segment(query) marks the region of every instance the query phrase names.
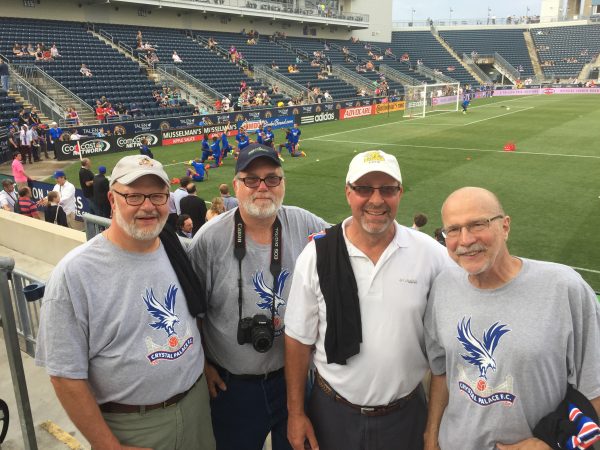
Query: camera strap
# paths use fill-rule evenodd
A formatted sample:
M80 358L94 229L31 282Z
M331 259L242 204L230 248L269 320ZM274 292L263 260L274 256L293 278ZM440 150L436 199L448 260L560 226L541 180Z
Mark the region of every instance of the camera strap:
M274 325L275 307L275 297L279 288L278 281L282 266L281 260L282 256L282 247L281 222L276 215L272 228L271 251L270 273L272 274L273 278L271 309L271 320ZM242 319L243 290L242 279L242 261L246 254L246 246L245 225L242 219L239 208L237 208L234 215L234 255L238 262L239 271L238 282L238 303L239 319Z

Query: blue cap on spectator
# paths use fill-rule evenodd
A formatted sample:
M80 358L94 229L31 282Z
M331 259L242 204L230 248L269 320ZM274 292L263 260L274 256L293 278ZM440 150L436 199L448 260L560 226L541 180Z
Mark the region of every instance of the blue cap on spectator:
M277 166L281 166L278 154L270 147L257 143L253 143L243 149L238 156L236 164L235 173L246 170L245 169L249 166L251 162L258 158L263 157L269 159Z
M55 179L61 177L66 177L66 176L65 172L61 170L56 170L53 176Z
M99 166L98 169L99 173L104 174L105 174L107 169L106 168L105 166Z

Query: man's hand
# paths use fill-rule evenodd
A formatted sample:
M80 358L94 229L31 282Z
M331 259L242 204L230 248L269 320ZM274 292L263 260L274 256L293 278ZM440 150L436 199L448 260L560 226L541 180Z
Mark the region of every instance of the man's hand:
M227 390L226 385L220 376L216 368L209 363L205 362L204 372L206 379L210 396L213 398L217 398L218 390L225 391Z
M544 442L536 438L529 438L522 441L518 442L514 444L506 444L496 443L498 450L551 450L551 447Z
M308 417L304 414L293 414L288 416L288 422L287 433L288 439L293 449L294 450L305 450L305 443L307 439L310 445L310 449L315 450L319 449L313 427Z
M441 450L441 449L438 442L437 435L433 436L427 433L425 433L424 438L424 450Z

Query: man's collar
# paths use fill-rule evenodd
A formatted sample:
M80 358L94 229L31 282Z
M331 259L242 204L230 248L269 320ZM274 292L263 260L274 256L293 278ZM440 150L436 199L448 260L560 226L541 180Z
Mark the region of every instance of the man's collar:
M409 247L409 240L407 235L408 231L405 227L399 224L394 220L393 225L395 228L395 233L393 238L389 245L394 245L397 247ZM344 238L347 244L348 250L350 256L363 256L364 254L348 239L346 231L347 227L353 219L352 217L347 217L342 223L342 227Z

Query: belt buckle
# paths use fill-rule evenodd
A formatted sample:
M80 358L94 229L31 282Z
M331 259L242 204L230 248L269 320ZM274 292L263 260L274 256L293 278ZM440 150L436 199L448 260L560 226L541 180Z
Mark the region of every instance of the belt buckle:
M373 407L360 407L360 411L361 415L367 415L375 411L375 408Z

